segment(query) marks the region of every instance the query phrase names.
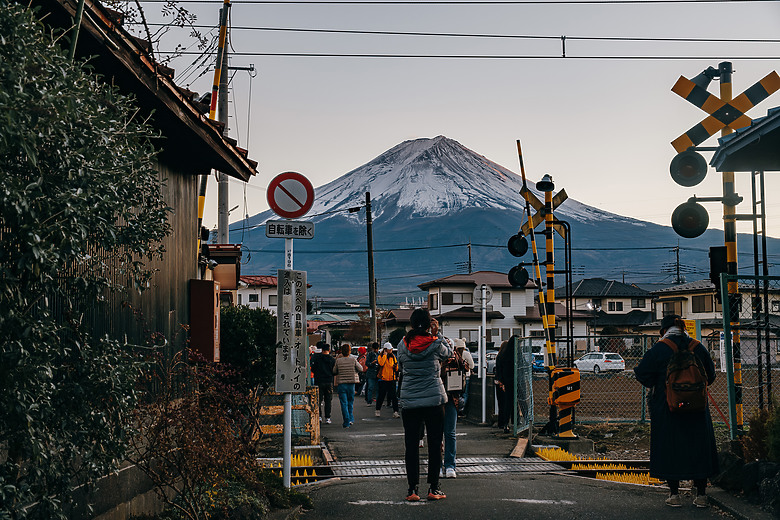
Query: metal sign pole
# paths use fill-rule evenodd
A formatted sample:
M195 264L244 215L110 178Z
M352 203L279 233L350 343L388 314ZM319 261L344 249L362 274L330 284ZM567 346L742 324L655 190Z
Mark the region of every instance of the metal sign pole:
M284 406L283 419L283 483L286 488L291 488L291 461L292 439L292 406L291 392L284 392L284 398L283 402ZM285 269L293 270L293 239L285 238Z
M480 340L480 350L479 354L480 362L480 376L482 380L482 423L486 423L486 390L487 386L486 377L486 315L487 293L486 295L487 286L483 283L481 286L481 307L482 329L482 334Z

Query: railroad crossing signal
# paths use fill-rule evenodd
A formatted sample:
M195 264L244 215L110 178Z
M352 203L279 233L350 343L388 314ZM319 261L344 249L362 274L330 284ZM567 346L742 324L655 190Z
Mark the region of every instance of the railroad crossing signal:
M534 229L545 220L544 207L544 202L540 201L533 193L524 186L521 190L521 194L537 211L533 216L530 221ZM563 188L552 198L552 208L555 209L569 197ZM566 229L561 225L554 222L553 227L561 237L566 238ZM531 228L528 221L522 225L521 232L524 235L528 235Z
M718 131L727 128L735 130L748 126L753 121L744 113L780 88L780 76L774 71L727 103L694 82L682 76L677 81L673 87L672 91L706 112L710 115L671 143L677 152L683 152L693 146L697 146L703 142Z

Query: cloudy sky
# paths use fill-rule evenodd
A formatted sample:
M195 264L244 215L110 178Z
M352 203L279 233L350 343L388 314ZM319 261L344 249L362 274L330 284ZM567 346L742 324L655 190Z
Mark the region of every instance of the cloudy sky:
M404 140L445 135L519 174L515 140L521 139L528 178L535 180L547 173L576 200L616 213L667 225L674 208L691 196L720 196L720 177L713 170L697 188L681 188L670 179L669 164L675 153L669 142L700 121L706 114L670 91L680 74L690 78L725 59L734 63L733 89L735 96L780 66L780 1L704 2L700 1L592 2L529 1L371 2L268 2L257 0L232 3L232 67L255 66L256 76L237 70L232 77L230 131L259 163L260 174L245 188L238 182L231 183L231 222L267 209L264 186L278 173L295 170L309 177L315 187L337 178ZM197 57L189 53L173 61L179 83L201 92L210 90L213 72L190 65ZM769 235L780 236L780 184L767 175ZM202 25L217 24L220 2L184 2ZM216 224L216 184L210 184L204 225ZM192 44L185 34L170 32L159 47L170 51L176 43ZM756 118L780 103L778 92L748 113ZM750 201L750 174L737 174L737 191ZM722 227L722 210L719 204L709 204L712 227ZM290 53L344 55L399 55L416 57L279 56ZM145 3L148 16L156 22L160 4ZM469 35L356 34L348 31ZM750 232L750 224L740 223L740 231ZM738 212L750 211L745 202ZM717 95L717 81L709 89Z

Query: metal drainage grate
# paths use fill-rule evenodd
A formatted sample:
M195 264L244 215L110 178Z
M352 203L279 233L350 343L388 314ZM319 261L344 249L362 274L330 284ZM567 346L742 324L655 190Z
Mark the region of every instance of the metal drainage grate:
M458 473L471 474L492 473L541 472L557 472L568 471L557 464L533 458L471 457L456 460ZM404 461L400 460L383 461L367 460L334 462L330 466L335 476L346 477L381 476L402 476L406 474ZM427 471L427 465L421 460L421 472Z

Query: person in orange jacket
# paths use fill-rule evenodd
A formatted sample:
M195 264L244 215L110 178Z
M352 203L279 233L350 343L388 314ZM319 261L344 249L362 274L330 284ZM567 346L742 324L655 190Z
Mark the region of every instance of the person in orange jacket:
M393 405L393 418L399 418L399 406L396 391L396 387L398 376L398 361L393 351L392 343L386 342L378 358L379 369L378 376L378 397L376 403L375 417L380 417L382 405L386 395L389 402Z

